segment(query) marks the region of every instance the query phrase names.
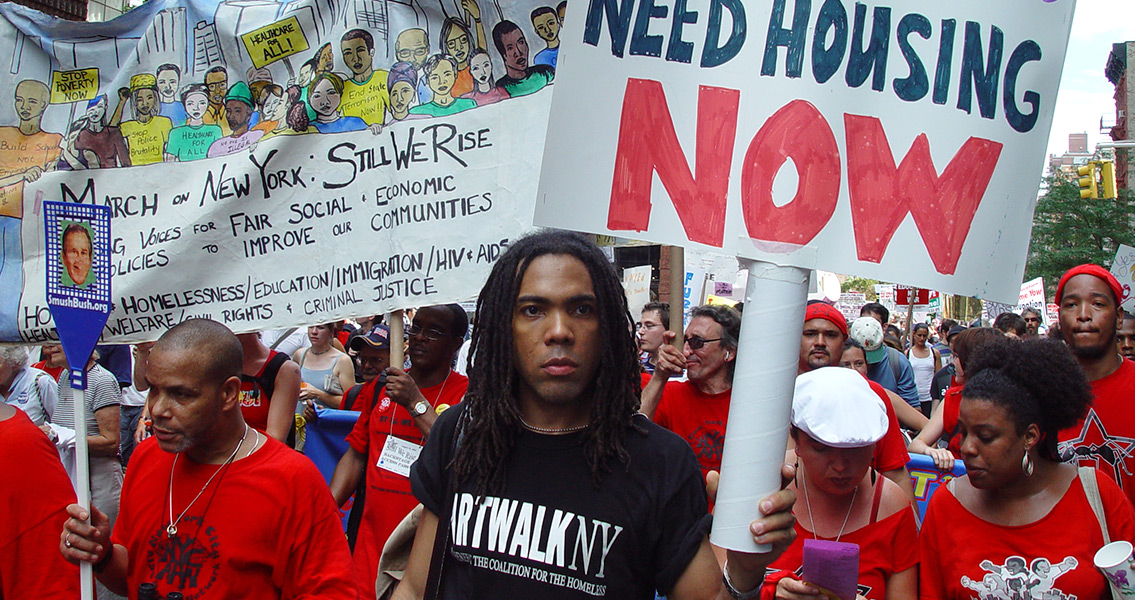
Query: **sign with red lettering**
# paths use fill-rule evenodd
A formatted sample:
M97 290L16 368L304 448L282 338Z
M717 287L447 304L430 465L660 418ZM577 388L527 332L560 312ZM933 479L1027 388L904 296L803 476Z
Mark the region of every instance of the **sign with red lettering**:
M901 306L905 306L910 304L910 300L912 288L906 286L896 285L895 290L895 304ZM928 305L932 296L931 290L923 289L913 289L915 305Z
M1074 9L1073 0L935 1L862 3L849 0L772 0L758 3L724 0L693 3L665 0L590 0L568 12L540 184L535 224L721 251L780 264L828 270L979 297L1015 299L1023 272L1033 209Z

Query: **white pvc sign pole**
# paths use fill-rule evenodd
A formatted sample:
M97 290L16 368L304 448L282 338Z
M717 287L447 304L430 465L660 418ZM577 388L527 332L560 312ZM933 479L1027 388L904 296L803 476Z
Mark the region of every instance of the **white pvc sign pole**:
M74 397L75 441L75 486L78 504L92 517L87 519L86 523L90 525L93 518L93 513L91 509L91 495L89 473L89 460L86 422L87 418L84 387L73 386ZM91 563L83 561L79 563L81 591L81 600L94 600L93 575ZM77 379L72 374L71 381L85 383L85 379Z
M760 261L747 261L749 273L722 461L720 480L711 535L711 543L728 549L750 553L771 551L770 545L755 544L749 524L760 517L759 501L781 489L781 471L786 449L789 423L808 288L808 270L794 267L783 267Z

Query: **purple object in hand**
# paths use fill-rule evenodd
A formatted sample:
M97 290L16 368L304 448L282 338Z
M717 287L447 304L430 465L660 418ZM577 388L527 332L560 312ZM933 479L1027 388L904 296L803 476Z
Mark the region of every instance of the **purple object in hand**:
M803 550L803 580L818 586L833 593L841 600L855 600L858 584L859 546L855 544L813 539L805 539Z

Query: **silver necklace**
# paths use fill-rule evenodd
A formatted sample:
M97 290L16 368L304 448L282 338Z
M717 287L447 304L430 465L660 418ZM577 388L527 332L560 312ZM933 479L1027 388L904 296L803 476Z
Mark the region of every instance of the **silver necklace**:
M240 440L227 460L208 479L193 499L180 514L175 520L173 516L173 502L172 495L173 475L180 452L176 453L172 465L168 490L169 524L166 529L167 537L172 538L176 536L178 532L177 526L180 521L208 487L216 476L233 462L241 446L246 438L249 428L246 423L244 431Z
M571 433L583 430L589 426L589 424L564 428L557 428L553 429L549 428L543 428L534 426L526 422L521 415L520 420L524 427L535 432L547 434L562 434Z
M814 537L819 538L817 527L812 514L806 479L806 474L801 480L803 487L807 510L812 527ZM859 485L856 485L852 497L847 513L838 533L834 541L839 541L849 520L850 515L854 507L854 503L857 495Z

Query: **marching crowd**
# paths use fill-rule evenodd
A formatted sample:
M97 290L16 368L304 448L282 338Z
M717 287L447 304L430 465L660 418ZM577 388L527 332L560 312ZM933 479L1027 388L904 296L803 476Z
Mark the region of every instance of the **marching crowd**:
M80 561L92 564L101 597L160 598L799 598L1069 600L1109 597L1129 582L1108 580L1093 564L1093 554L1111 540L1135 541L1135 415L1127 408L1135 390L1135 321L1118 307L1124 293L1111 273L1094 264L1070 268L1055 291L1060 318L1041 334L1041 315L1005 313L988 327L950 322L914 325L906 336L882 304L868 303L851 323L833 305L813 300L805 309L782 490L757 502L751 536L772 551L755 554L714 547L708 539L734 379L742 307L695 307L683 332L668 331L668 304L628 308L620 279L602 252L577 234L548 230L512 244L494 266L471 317L457 304L420 307L407 321L405 364L391 364L391 331L378 317L285 331L237 334L206 318L184 321L150 344L98 347L85 365L87 422L77 428L69 359L58 346L47 346L33 366L26 348L0 349L0 458L9 482L0 493L0 598L78 598ZM359 412L329 484L302 451L307 430L326 408ZM806 579L806 540L857 544L859 569L850 592L824 589ZM964 465L964 473L938 488L920 521L908 467L911 453L928 455L945 473ZM76 435L88 436L92 510L79 507L69 477ZM339 510L351 511L345 536Z

